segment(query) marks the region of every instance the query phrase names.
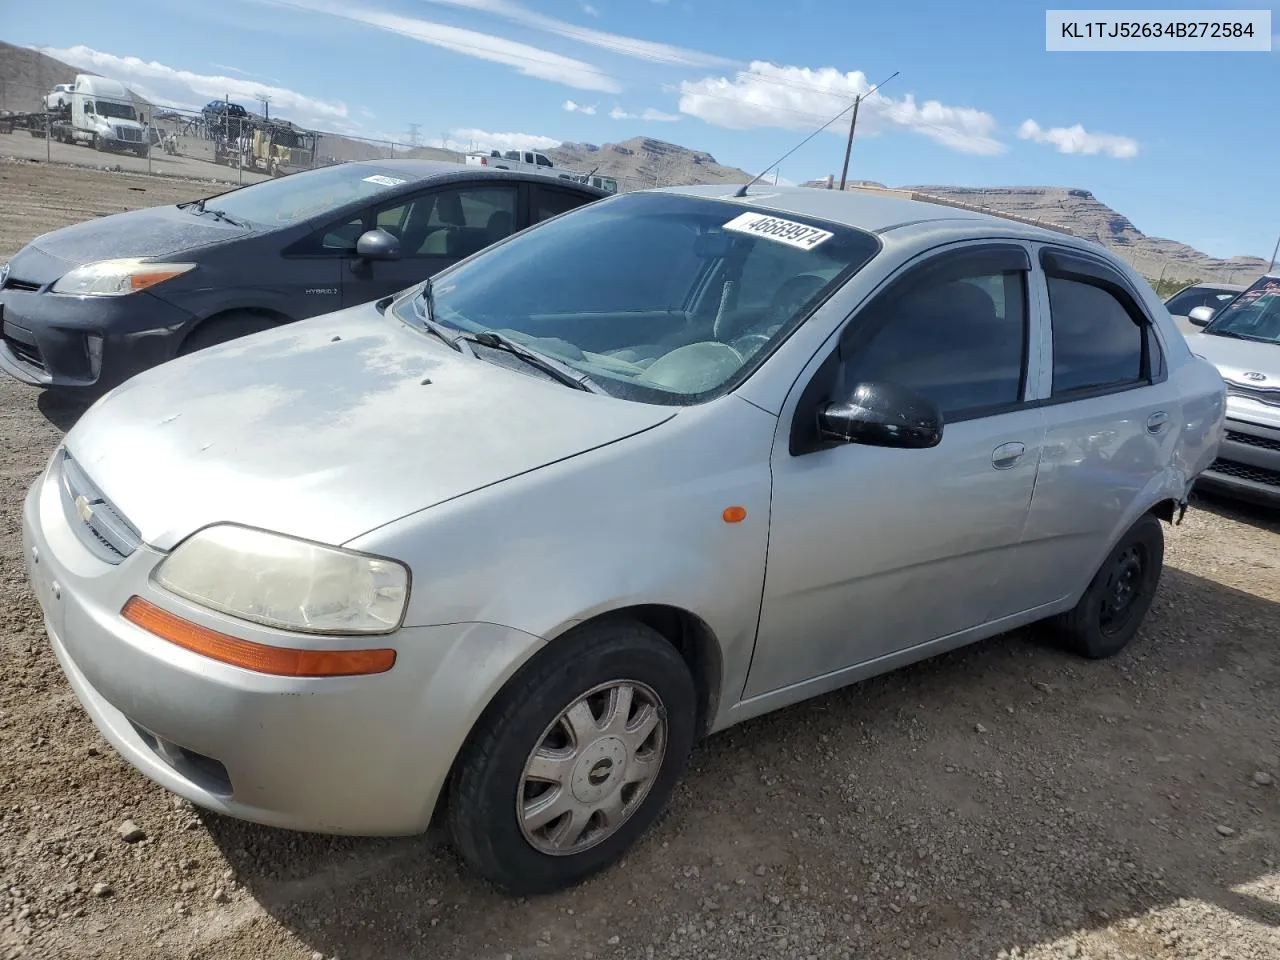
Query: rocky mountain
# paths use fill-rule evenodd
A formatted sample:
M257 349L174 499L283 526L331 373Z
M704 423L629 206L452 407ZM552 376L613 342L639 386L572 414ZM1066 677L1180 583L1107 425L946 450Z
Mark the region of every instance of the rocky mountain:
M740 169L720 164L711 154L640 135L620 143L599 145L567 142L548 152L548 156L558 165L583 172L595 170L598 174L618 179L627 188L672 184L695 184L740 183L750 180L752 175Z
M1097 199L1090 191L1078 188L1042 186L973 188L939 185L914 185L891 188L875 181L852 181L845 189L891 189L915 195L919 199L934 198L1058 225L1067 228L1072 234L1098 243L1117 253L1149 279L1171 281L1210 280L1249 283L1266 270L1269 262L1259 257L1240 256L1223 259L1212 257L1184 243L1146 235L1125 216ZM811 181L805 186L824 187L825 181Z

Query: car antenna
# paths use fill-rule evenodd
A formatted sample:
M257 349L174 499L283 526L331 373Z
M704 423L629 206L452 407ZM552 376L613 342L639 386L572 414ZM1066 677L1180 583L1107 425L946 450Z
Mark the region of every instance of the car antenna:
M874 86L865 94L861 95L837 114L820 127L812 132L808 136L789 151L766 167L755 177L732 194L732 198L744 198L747 194L747 190L764 176L768 171L777 167L792 154L814 137L839 119L862 100L868 97L881 86L898 75L899 71L895 71L892 75Z

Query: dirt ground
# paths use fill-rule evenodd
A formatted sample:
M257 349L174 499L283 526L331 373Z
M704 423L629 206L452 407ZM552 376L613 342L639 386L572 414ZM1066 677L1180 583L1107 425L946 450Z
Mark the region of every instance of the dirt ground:
M531 900L510 900L466 875L438 836L372 841L297 835L199 813L134 772L99 738L64 682L44 636L20 559L20 498L78 411L0 377L0 809L0 960L13 957L328 960L591 958L1015 958L1280 958L1280 653L1280 515L1213 502L1197 503L1182 526L1168 530L1167 566L1158 598L1139 637L1124 655L1099 664L1072 659L1025 630L777 713L711 738L698 750L666 817L621 866L568 893ZM199 196L201 184L0 161L0 261L42 231L96 215ZM130 844L119 833L128 819L146 836Z
M158 147L153 149L150 159L120 152L100 152L79 144L68 144L32 137L28 131L21 130L8 134L0 134L0 156L37 161L51 160L54 164L64 164L95 168L113 168L126 172L215 180L233 184L240 183L248 184L267 179L266 175L248 170L242 170L193 158L167 155Z

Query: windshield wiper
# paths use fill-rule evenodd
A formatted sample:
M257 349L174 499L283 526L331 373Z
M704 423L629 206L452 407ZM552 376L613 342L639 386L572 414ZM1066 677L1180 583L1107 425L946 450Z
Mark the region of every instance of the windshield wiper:
M209 213L217 219L239 227L246 227L245 223L227 214L222 210L211 208L206 209L203 205L203 201L200 201L200 211Z
M486 330L473 334L464 334L459 339L508 352L570 387L588 392L600 394L605 392L586 375L557 360L532 350L504 335L492 330Z
M412 300L415 313L419 320L426 329L456 351L464 352L460 342L463 338L458 334L451 332L449 328L435 320L433 316L434 304L430 280L427 280L420 294Z
M197 213L203 213L205 208L205 199L201 199L188 201L177 204L178 209L194 208Z

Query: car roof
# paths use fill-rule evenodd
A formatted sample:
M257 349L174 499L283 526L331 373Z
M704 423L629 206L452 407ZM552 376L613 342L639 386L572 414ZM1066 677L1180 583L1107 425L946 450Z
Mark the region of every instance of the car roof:
M857 190L839 191L808 187L777 187L761 184L752 187L744 198L735 198L734 193L741 188L740 183L709 186L660 188L661 192L666 192L746 203L774 211L812 217L878 234L909 228L926 229L935 224L1001 229L1009 235L1094 249L1098 246L1073 235L1022 221L954 206L895 196L892 191Z
M553 185L602 198L612 195L608 192L582 183L533 172L500 170L486 167L461 164L448 161L420 159L356 160L351 164L394 173L416 183L428 180L466 180L489 179L497 181L514 181Z

